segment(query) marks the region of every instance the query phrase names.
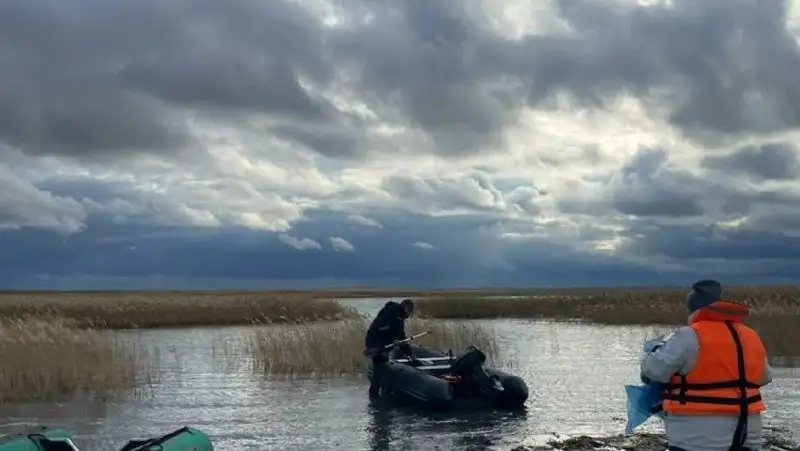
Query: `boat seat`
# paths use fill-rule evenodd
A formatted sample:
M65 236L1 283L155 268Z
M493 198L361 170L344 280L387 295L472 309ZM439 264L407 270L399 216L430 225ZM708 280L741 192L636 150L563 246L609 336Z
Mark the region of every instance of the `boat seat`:
M450 369L450 365L426 365L422 366L417 366L416 368L423 371L430 371L439 370Z
M423 361L421 362L430 361L447 361L451 359L450 357L445 356L443 357L420 357L415 360L419 361ZM401 363L410 363L410 359L395 359L396 362Z

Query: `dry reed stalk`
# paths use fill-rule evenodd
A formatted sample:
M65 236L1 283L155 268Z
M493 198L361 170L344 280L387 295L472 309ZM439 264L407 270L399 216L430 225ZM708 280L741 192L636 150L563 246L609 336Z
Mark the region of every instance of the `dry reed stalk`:
M369 324L364 318L357 318L331 324L314 324L285 327L280 326L264 328L255 332L251 345L251 351L256 370L267 375L306 376L322 377L336 375L359 374L365 370L364 349L364 337ZM498 354L494 336L478 324L427 319L412 318L407 323L406 328L408 335L429 329L432 333L418 339L415 344L446 351L450 349L457 354L472 343L487 353L487 358L491 359Z
M103 397L140 388L152 382L153 372L141 350L129 342L121 343L98 331L77 329L73 321L62 319L17 318L1 321L0 327L0 401L53 401L81 393Z
M261 293L164 293L121 292L117 293L32 293L0 294L0 319L36 316L45 318L58 317L74 320L78 327L102 329L116 329L264 324L281 323L296 323L321 320L336 320L355 316L355 311L329 299L315 299L304 296L273 295Z

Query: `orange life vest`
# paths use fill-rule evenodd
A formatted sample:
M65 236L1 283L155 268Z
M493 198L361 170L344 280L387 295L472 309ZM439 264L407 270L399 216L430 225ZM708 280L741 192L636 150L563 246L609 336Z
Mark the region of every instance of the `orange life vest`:
M747 306L725 301L719 301L700 310L692 320L690 326L696 332L699 342L699 351L695 367L686 375L676 374L672 376L670 383L666 384L662 409L669 414L744 416L765 411L765 405L761 397L760 388L766 369L765 364L766 350L756 331L741 323L750 311Z

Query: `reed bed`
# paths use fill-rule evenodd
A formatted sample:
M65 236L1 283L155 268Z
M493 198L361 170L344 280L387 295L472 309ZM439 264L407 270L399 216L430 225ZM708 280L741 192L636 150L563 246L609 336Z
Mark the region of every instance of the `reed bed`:
M360 374L365 370L364 337L369 324L364 318L355 318L331 324L311 324L288 327L275 327L263 328L255 332L250 348L255 370L269 376L316 376L321 377ZM415 340L415 344L445 351L450 350L457 354L470 345L476 345L487 354L487 359L495 359L498 354L498 346L492 333L478 324L467 322L412 318L407 321L406 328L408 335L429 329L430 334Z
M80 394L103 397L113 396L121 392L125 393L152 385L156 373L141 349L129 342L118 341L99 331L76 328L75 322L65 319L17 318L0 322L0 402L41 401L54 401Z
M579 320L608 325L655 325L676 326L686 324L689 315L685 300L688 289L623 291L615 290L547 296L542 295L512 298L488 298L480 296L444 296L417 300L417 308L421 315L437 318L456 319L501 318L520 318L566 320ZM800 357L800 296L800 287L759 288L737 287L726 290L725 297L751 305L752 311L747 323L760 333L770 354L777 356Z
M0 319L11 319L24 317L61 318L73 320L77 327L100 329L121 329L265 324L284 323L298 323L322 320L337 320L356 316L355 311L342 305L331 299L316 299L303 295L290 295L263 293L172 292L168 293L126 292L75 293L36 292L32 293L0 293Z

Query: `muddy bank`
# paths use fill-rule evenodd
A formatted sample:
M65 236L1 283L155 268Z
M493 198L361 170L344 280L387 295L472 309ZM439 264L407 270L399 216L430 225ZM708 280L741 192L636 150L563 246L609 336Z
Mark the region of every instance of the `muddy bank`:
M568 451L614 450L635 451L663 451L667 449L667 440L663 434L650 434L642 433L629 436L591 437L584 435L561 440L557 439L549 441L546 446L517 446L509 451L551 451L555 450ZM764 451L800 451L800 444L792 442L787 438L788 432L779 430L767 430L765 436Z

